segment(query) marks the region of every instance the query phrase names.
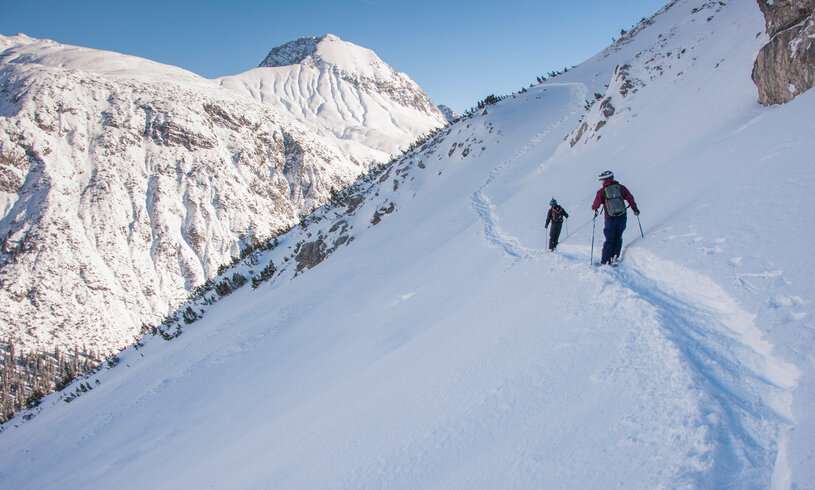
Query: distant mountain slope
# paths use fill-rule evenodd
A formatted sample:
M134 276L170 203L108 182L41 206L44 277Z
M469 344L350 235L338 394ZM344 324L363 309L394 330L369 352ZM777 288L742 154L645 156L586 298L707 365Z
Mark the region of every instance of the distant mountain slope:
M133 341L145 327L159 323L195 289L244 252L286 229L360 175L372 161L352 158L333 138L322 137L283 110L259 103L184 70L129 56L18 36L0 38L0 235L0 342L15 342L19 351L33 350L113 354ZM435 115L417 116L399 127L398 142L389 142L390 134L348 119L342 131L361 134L382 144L375 156L380 161L428 129L440 125ZM382 104L376 117L384 117L389 93L377 94L372 86L366 96Z
M288 112L325 140L332 142L353 161L361 164L382 163L414 142L418 137L446 124L445 117L418 85L406 75L398 72L378 58L373 51L344 41L333 35L303 38L273 49L259 67L241 74L219 79L221 85L251 97L282 112Z
M438 105L439 109L441 110L445 117L448 122L453 122L461 116L450 108L444 105Z
M151 335L110 362L118 366L85 377L12 422L0 434L0 486L14 488L129 484L136 487L411 488L808 488L815 479L815 416L815 337L811 249L815 232L806 224L815 176L810 160L815 151L815 91L804 92L785 106L762 108L750 76L755 54L768 41L760 11L754 3L676 0L598 55L565 74L502 101L443 130L399 160L370 174L279 239L272 250L257 251L218 278L218 285L239 273L258 280L234 291L214 287L186 305L173 324L184 332L170 342ZM629 216L620 268L595 267L603 226L588 209L599 186L596 175L609 168L634 193L642 214ZM549 199L554 195L570 214L558 251L549 254L543 222Z

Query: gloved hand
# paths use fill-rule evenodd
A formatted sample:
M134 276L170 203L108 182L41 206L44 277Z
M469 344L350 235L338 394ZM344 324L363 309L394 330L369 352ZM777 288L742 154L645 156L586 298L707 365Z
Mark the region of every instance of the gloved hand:
M548 225L545 225L545 229L548 229Z
M599 210L600 209L595 209L594 212L594 217L596 218L598 216Z
M641 213L640 212L638 209L634 209L633 212L635 216L637 216Z

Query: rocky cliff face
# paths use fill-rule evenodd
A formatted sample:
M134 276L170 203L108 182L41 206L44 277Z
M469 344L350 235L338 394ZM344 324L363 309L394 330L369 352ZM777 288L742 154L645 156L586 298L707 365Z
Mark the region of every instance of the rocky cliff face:
M292 225L366 170L290 116L179 69L130 57L17 36L0 38L0 274L0 342L12 341L25 350L66 351L84 347L103 355L117 351L137 337L144 326L158 323L196 288L246 250Z
M804 21L811 16L815 7L815 1L811 0L758 0L759 7L765 16L768 33L771 37Z
M815 85L815 0L758 0L758 4L765 16L767 32L772 39L759 52L754 65L753 78L759 90L759 102L765 105L786 103Z

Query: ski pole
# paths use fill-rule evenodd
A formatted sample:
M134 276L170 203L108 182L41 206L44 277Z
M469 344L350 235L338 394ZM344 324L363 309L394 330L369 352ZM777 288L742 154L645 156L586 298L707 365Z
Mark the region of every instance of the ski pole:
M593 262L593 251L595 238L595 234L596 220L597 214L595 211L595 215L593 219L592 236L591 250L590 261L590 266Z
M644 238L644 234L639 216L637 213L636 215L641 233L642 238ZM626 209L630 209L630 205L626 205Z
M566 237L568 240L569 235L568 220L568 218L565 218L566 232L567 233Z
M644 234L641 223L640 219L638 214L636 215L638 222L641 233L642 238L644 238Z

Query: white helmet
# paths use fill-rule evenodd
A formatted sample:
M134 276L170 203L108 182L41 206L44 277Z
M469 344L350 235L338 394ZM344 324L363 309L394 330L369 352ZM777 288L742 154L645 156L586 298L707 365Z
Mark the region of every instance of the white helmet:
M614 179L614 173L608 170L603 172L598 176L598 180Z

